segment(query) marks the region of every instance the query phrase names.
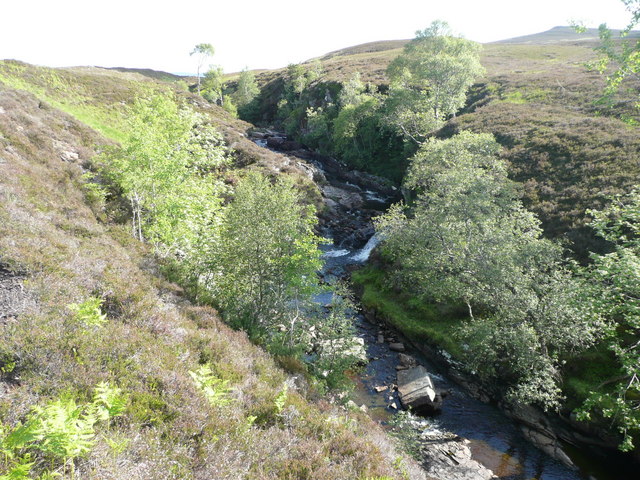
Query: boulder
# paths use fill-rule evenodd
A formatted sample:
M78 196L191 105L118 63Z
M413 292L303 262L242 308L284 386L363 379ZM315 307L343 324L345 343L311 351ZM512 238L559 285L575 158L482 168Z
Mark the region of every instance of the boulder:
M411 408L415 411L420 413L431 414L438 413L442 408L442 396L437 392L431 379L426 369L422 366L419 366L398 371L397 376L398 391L400 396L400 401L405 408Z
M403 343L397 342L393 342L395 343L390 343L389 346L390 350L398 352L403 352L405 351L405 347Z
M411 356L407 354L401 353L400 352L399 357L400 365L407 367L413 367L417 366L417 362L414 357Z
M285 143L286 139L283 137L274 136L272 137L268 137L267 140L267 146L271 148L278 148Z
M328 185L321 187L324 196L335 201L340 205L347 209L357 209L361 207L363 203L362 197L358 194L354 192L350 192L334 186Z
M366 352L364 339L357 337L353 337L351 338L342 338L320 341L317 349L322 356L337 356L352 357L356 359L358 363L363 364L368 363L368 357Z

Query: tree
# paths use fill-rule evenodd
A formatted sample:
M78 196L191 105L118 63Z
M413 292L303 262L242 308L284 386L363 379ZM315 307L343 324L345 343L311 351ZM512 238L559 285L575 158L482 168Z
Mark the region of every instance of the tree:
M223 105L223 89L224 85L223 70L221 66L211 66L211 68L206 72L202 81L202 94L205 99L212 103L219 105Z
M208 58L212 57L215 53L214 48L211 44L207 43L202 43L196 45L192 51L190 52L190 56L196 55L197 61L197 78L198 82L197 87L198 94L200 94L200 87L201 83L200 72L203 66L206 62Z
M242 108L251 102L259 93L259 89L256 83L255 76L252 72L245 68L240 74L237 83L237 87L232 97L237 107Z
M302 306L318 288L316 272L320 266L320 252L317 246L319 239L313 232L314 219L313 208L302 206L300 195L288 178L281 179L273 183L265 176L252 172L239 183L232 201L224 211L219 244L210 260L212 272L209 287L215 294L227 318L232 324L245 329L255 336L272 337L282 330L289 333L298 332L299 325L304 322Z
M631 15L628 26L620 34L620 38L616 39L606 24L600 24L599 29L600 45L594 49L600 54L598 60L589 64L591 68L598 70L602 74L607 74L607 87L605 91L605 98L613 95L620 87L623 81L628 78L637 78L640 74L640 40L625 38L640 21L640 0L622 0ZM587 28L576 24L575 29L579 32L584 32ZM640 109L640 102L635 106Z
M189 108L181 108L174 97L162 95L153 95L136 99L129 115L129 135L123 147L110 152L105 172L121 190L124 197L129 200L133 216L132 221L134 234L138 239L151 241L159 252L176 254L192 265L201 265L200 255L215 238L215 228L217 213L220 207L220 195L224 189L218 180L209 174L217 171L227 163L226 151L220 134Z
M391 85L387 106L388 110L387 121L407 137L419 143L432 131L438 128L446 118L456 113L465 103L467 91L475 79L484 72L479 60L480 44L453 36L449 27L445 22L435 21L429 28L417 32L416 38L406 45L402 54L392 61L387 70Z
M604 382L591 395L582 409L582 417L588 419L592 410L604 417L612 418L624 437L621 449L626 450L633 448L632 435L640 431L640 189L626 195L614 198L610 206L601 211L589 211L593 218L592 226L598 234L612 245L613 251L607 254L592 254L593 263L584 270L586 281L592 287L585 292L595 300L597 311L611 322L612 326L609 343L619 362L621 375Z
M579 284L563 269L560 248L541 237L539 222L532 213L525 210L518 199L515 184L507 178L507 165L497 155L500 147L490 134L462 133L446 140L432 139L424 143L412 160L404 186L415 191L418 196L410 209L397 205L377 222L377 228L384 240L382 253L399 267L394 279L406 289L426 300L466 306L470 320L459 333L468 349L465 358L469 367L486 379L499 379L508 387L506 395L510 400L556 407L560 396L560 359L590 346L600 333L600 324L581 300Z

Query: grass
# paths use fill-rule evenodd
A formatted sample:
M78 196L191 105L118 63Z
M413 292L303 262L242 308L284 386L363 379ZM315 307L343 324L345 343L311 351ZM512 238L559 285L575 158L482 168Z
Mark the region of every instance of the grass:
M455 358L461 358L462 354L461 347L455 338L454 332L465 320L464 316L449 307L425 303L416 298L404 293L392 291L388 286L385 271L374 267L369 266L352 273L352 282L362 287L361 303L367 308L373 309L391 325L405 336L418 344L423 343L434 345L445 350Z

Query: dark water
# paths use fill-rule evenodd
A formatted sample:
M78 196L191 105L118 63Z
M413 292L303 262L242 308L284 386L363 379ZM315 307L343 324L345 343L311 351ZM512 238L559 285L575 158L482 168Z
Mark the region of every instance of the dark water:
M573 470L539 450L524 438L518 426L495 407L476 400L442 374L439 369L416 351L407 351L431 372L435 387L452 392L445 399L442 413L432 419L430 428L448 431L469 439L473 458L492 470L499 478L506 480L627 480L640 479L640 473L629 470L628 462L619 463L612 459L600 459L597 455L569 448L566 452L579 467L579 471ZM375 387L388 386L396 382L396 367L399 363L398 353L390 351L387 341L378 344L378 335L384 331L380 326L369 323L361 314L354 316L359 336L365 340L368 356L371 360L354 379L356 387L351 398L359 405L366 405L372 418L384 423L397 411L389 405L401 406L396 393L388 389L380 393L376 392ZM325 265L322 274L327 281L343 276L346 266L365 262L367 256L360 250L352 250L323 245ZM394 338L403 340L398 334L392 333Z

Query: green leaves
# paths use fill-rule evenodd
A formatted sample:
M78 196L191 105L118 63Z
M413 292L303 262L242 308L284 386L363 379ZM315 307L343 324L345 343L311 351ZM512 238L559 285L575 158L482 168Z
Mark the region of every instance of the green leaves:
M95 297L91 297L79 304L71 304L67 307L74 312L77 321L89 327L102 327L107 321L107 316L101 312L102 299Z
M457 334L467 348L465 357L468 367L487 380L500 380L507 388L507 399L518 402L537 403L547 408L557 407L560 396L560 360L590 346L602 334L603 324L580 293L584 285L563 268L560 248L543 238L537 218L521 206L514 183L508 179L506 165L498 156L499 147L491 135L464 132L447 140L430 140L421 146L408 171L405 186L414 190L418 196L410 208L395 206L376 223L384 239L383 253L399 266L395 280L411 292L428 300L466 306L471 321Z
M419 143L423 141L430 132L438 128L446 118L454 114L463 107L466 99L466 93L476 78L485 72L479 61L480 44L453 36L446 22L434 21L430 28L417 32L417 37L405 46L403 53L389 64L387 74L391 81L391 88L388 104L389 114L386 120L405 136Z
M13 479L24 478L37 462L31 460L30 454L38 455L40 459L48 462L61 461L65 464L70 460L73 468L73 460L89 453L94 445L96 436L95 425L122 414L126 405L126 399L119 388L103 382L96 386L93 402L80 406L71 398L63 398L52 401L43 407L35 406L25 421L4 434L0 430L0 451L9 459L16 459L10 467L8 475L0 476L0 479Z
M581 272L591 287L586 292L593 300L595 311L611 322L610 347L617 357L623 376L604 383L611 388L595 390L580 409L585 419L592 410L607 418L611 417L624 437L620 449L629 450L633 448L632 438L640 429L640 343L638 339L640 335L640 190L635 190L626 195L613 198L610 206L601 211L589 211L593 218L592 226L600 236L611 243L613 251L607 254L592 254L593 263Z
M223 406L228 404L233 400L228 396L232 389L228 388L228 380L223 380L215 376L210 366L208 365L202 365L195 371L189 371L189 375L191 376L199 390L201 390L212 406Z

